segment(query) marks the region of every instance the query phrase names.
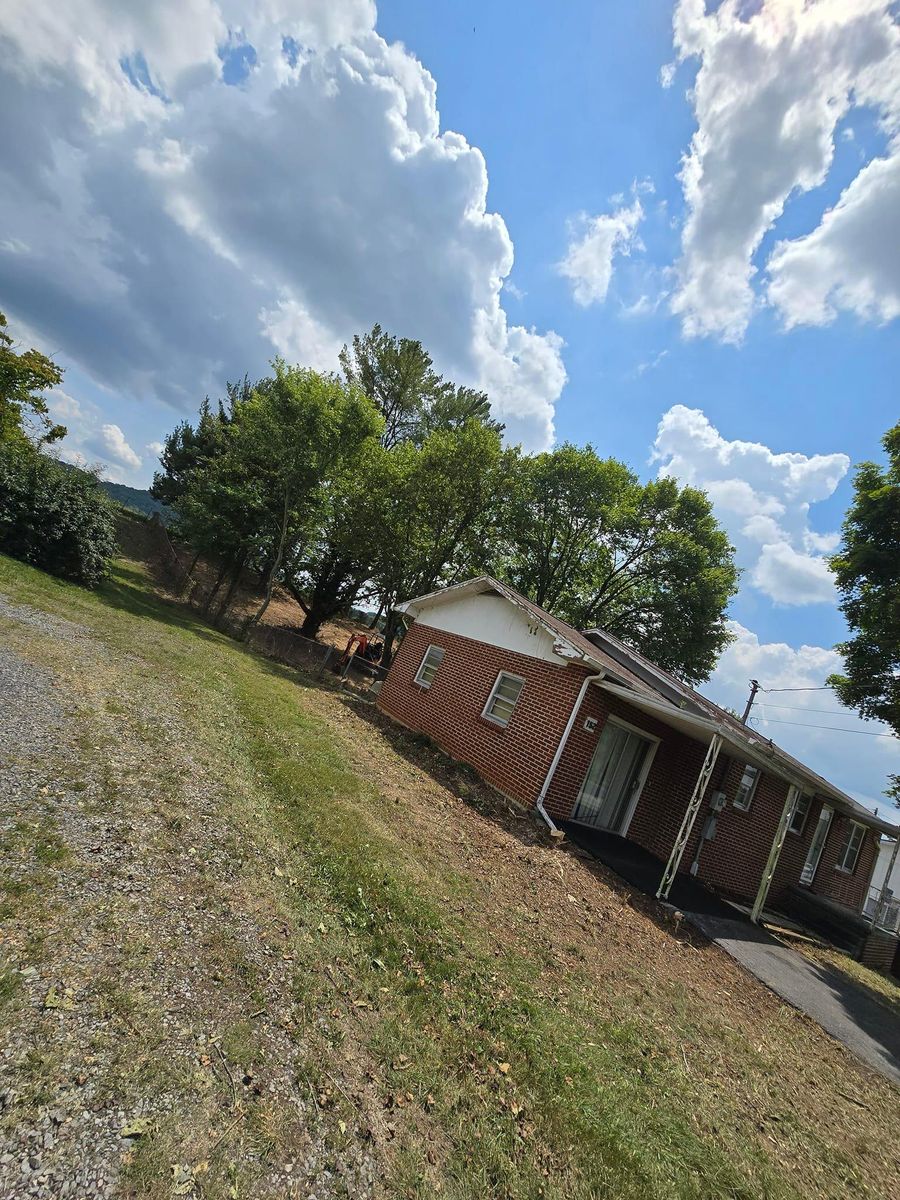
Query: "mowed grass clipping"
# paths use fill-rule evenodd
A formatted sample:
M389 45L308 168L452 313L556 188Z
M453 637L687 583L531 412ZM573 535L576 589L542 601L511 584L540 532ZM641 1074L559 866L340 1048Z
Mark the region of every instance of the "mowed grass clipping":
M443 877L432 862L420 862L403 839L403 811L385 804L366 778L350 769L338 732L305 704L313 686L202 625L192 614L157 598L141 565L121 561L109 585L89 594L0 557L0 590L15 600L87 625L100 639L138 659L131 687L141 689L143 672L165 682L185 715L198 762L218 780L223 815L258 852L264 866L254 884L291 926L295 1000L306 1040L350 1063L356 1054L382 1091L390 1139L384 1150L384 1195L428 1198L562 1198L777 1197L830 1194L875 1195L849 1155L817 1140L813 1129L792 1130L791 1171L743 1116L740 1098L688 1068L682 1046L719 1038L733 1078L749 1091L766 1088L772 1064L717 1017L714 995L702 1012L668 979L648 978L639 1005L598 995L591 976L574 965L566 978L548 977L544 958L515 952L492 939L485 923L443 903L449 891L466 890L456 867ZM809 1187L800 1169L808 1136Z

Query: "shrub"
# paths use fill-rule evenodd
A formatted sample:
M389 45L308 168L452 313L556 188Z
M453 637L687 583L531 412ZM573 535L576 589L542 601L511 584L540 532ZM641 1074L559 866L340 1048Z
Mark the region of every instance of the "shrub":
M63 465L26 442L0 443L0 551L61 577L92 587L106 575L110 561L117 550L113 510L94 474Z

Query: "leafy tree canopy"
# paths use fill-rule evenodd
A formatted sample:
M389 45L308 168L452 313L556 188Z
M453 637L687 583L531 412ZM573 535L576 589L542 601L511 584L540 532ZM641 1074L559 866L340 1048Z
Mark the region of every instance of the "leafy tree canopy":
M521 458L513 475L511 493L502 512L496 571L541 605L580 628L598 626L620 637L665 668L694 683L707 677L730 638L724 614L739 580L732 546L717 523L706 494L667 478L644 484L622 463L599 457L591 446L581 447L565 444L552 452Z
M13 338L6 332L8 323L4 314L0 311L0 443L29 437L38 444L52 443L63 437L67 431L64 426L54 423L50 417L47 404L41 393L58 385L62 379L62 371L52 360L35 349L18 352L14 347Z
M273 364L275 377L261 381L235 407L217 436L223 438L213 455L186 472L186 487L176 506L184 533L200 548L243 563L250 556L267 563L265 600L255 620L266 610L276 578L315 539L330 489L364 445L382 435L383 421L372 402L357 389L346 385L338 378L287 365L278 358Z
M196 426L187 421L181 422L166 438L160 460L162 470L155 473L151 489L154 498L167 505L174 505L186 492L192 473L209 461L224 447L225 431L232 421L238 407L249 399L253 391L264 386L264 380L252 386L247 376L240 384L226 383L226 400L219 400L214 409L207 397L201 406Z
M0 441L0 548L3 552L63 578L91 587L103 580L117 548L113 510L94 473L68 467L41 451L24 438Z
M390 448L402 442L421 442L429 433L441 428L452 428L474 419L500 432L503 426L490 418L490 401L485 394L444 380L433 368L432 359L419 341L389 335L377 323L368 334L354 336L351 346L344 346L339 356L341 367L348 383L358 388L372 400L384 418L383 446Z
M900 736L900 422L883 436L887 464L864 462L857 467L854 483L854 498L843 525L842 545L830 561L840 595L840 608L851 630L851 637L837 647L844 659L844 671L828 679L842 703L857 710L864 718L883 720Z

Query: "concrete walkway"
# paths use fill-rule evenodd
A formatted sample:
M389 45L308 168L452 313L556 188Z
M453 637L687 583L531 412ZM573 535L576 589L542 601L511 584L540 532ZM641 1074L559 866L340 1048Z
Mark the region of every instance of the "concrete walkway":
M689 922L789 1004L806 1013L863 1062L900 1086L900 1019L866 989L832 968L810 961L771 936L689 876L678 875L669 898ZM568 823L564 827L568 837L635 887L648 894L655 894L664 865L636 844L606 832Z
M900 1019L866 990L832 968L809 960L741 917L729 918L688 912L686 918L739 963L788 1003L806 1013L861 1060L900 1086Z

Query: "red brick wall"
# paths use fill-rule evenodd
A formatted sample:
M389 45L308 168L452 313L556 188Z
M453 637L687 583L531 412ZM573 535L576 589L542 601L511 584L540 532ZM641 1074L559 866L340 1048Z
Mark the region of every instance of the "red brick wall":
M602 691L593 687L588 692L548 793L547 807L551 814L564 820L570 813L606 719L611 713L648 734L661 739L626 836L665 861L669 855L706 754L707 746L677 732ZM762 774L749 810L737 810L732 803L745 763L720 754L681 864L681 871L688 872L698 850L712 792L724 789L727 797L726 807L716 817L716 837L702 844L697 877L724 894L748 901L755 897L787 797L787 782ZM788 833L769 895L773 900L785 885L798 882L819 808L814 801L801 834ZM582 727L587 716L598 718L597 730L589 734Z
M609 716L613 715L660 741L628 831L628 836L662 859L668 858L707 748L682 735L599 688L592 687L588 690L549 790L546 805L550 814L565 820L570 815L603 728ZM584 722L589 716L598 719L597 728L592 732L584 731Z
M561 666L416 623L405 636L376 703L384 712L414 730L426 733L452 757L469 764L500 791L526 805L534 805L588 669L572 664ZM627 835L662 860L667 860L706 753L705 745L674 730L597 687L588 688L545 801L549 814L562 821L569 817L604 725L611 714L660 741ZM732 804L745 762L720 755L682 861L682 871L688 871L695 857L713 790L725 790L728 802L718 815L715 838L702 844L698 877L720 892L750 902L755 897L786 798L788 783L763 773L748 811L737 810ZM812 890L859 909L863 903L877 852L877 837L867 833L853 876L834 869L843 836L844 819L835 814ZM814 797L801 834L788 832L770 892L772 902L787 885L798 883L821 806L821 798ZM502 728L480 716L500 670L521 676L526 681L509 726ZM423 688L413 680L429 644L442 646L446 652L430 688ZM583 728L587 717L597 718L597 728L589 733Z
M839 870L836 864L841 853L851 819L835 812L816 873L810 890L857 910L861 910L867 894L878 853L878 835L867 828L860 850L856 866L852 874Z
M863 963L870 968L884 972L890 971L895 957L900 949L900 944L897 937L884 931L874 929L864 944L860 958Z
M423 625L414 623L404 638L379 695L378 707L410 728L427 734L451 756L474 767L485 779L507 795L526 805L535 804L587 670L574 664L560 666ZM503 728L480 716L501 669L526 679L509 726ZM442 646L446 652L430 687L425 689L413 680L429 644Z
M759 779L748 810L737 809L733 803L745 765L744 761L726 757L717 767L709 790L723 790L726 794L725 808L718 814L715 837L700 847L699 877L722 893L746 900L755 898L784 807L788 789L787 782L763 773ZM700 822L688 850L692 859L700 839Z

